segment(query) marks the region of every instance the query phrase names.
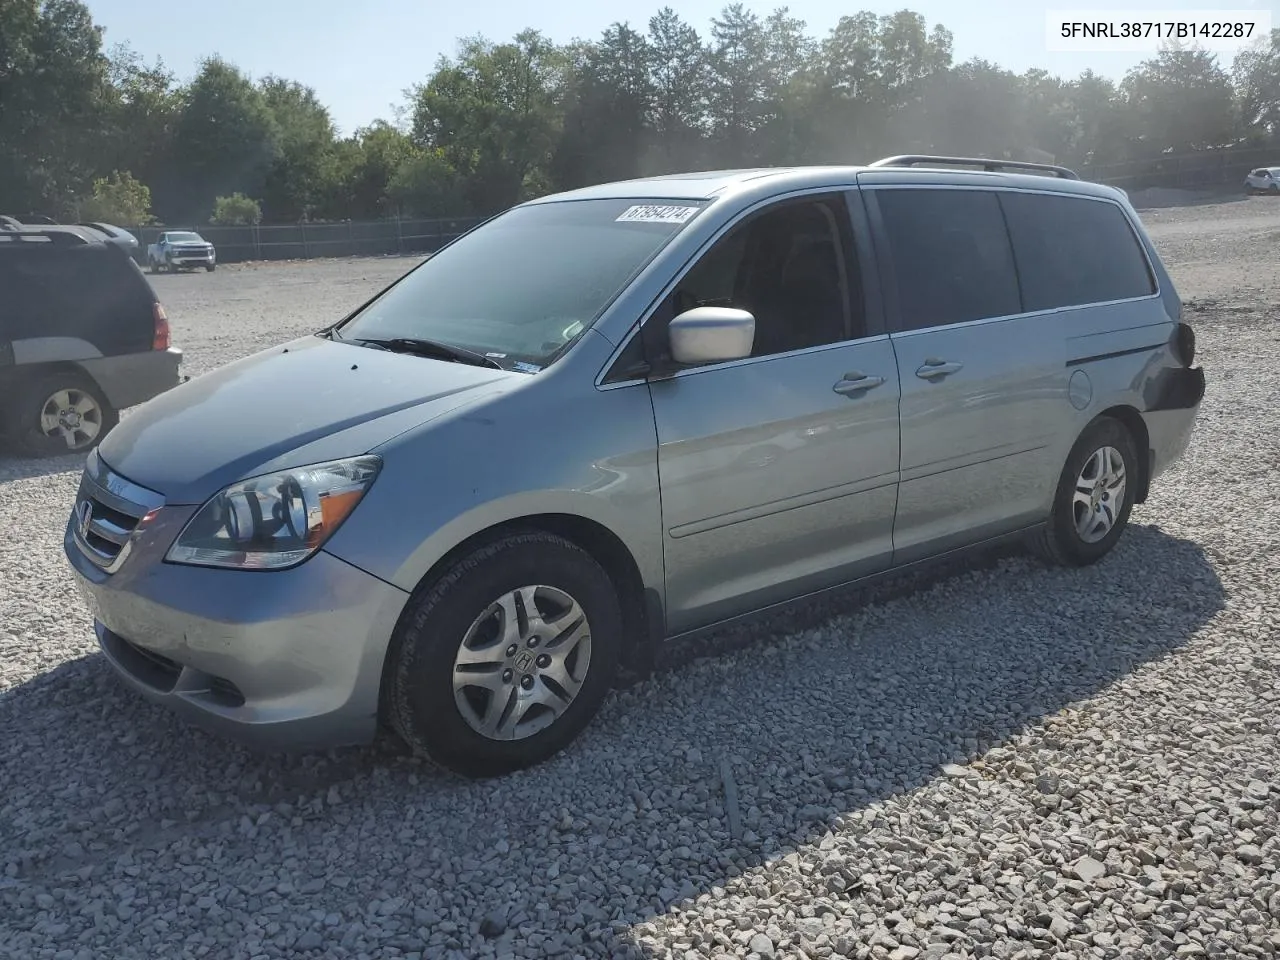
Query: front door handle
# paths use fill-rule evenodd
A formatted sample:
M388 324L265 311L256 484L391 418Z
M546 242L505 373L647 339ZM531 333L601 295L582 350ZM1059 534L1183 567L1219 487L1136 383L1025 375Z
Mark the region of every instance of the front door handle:
M882 385L885 381L884 377L866 375L858 371L849 371L832 388L837 393L848 396Z
M917 377L928 380L932 380L947 376L962 369L963 364L959 362L949 362L933 358L929 358L916 372Z

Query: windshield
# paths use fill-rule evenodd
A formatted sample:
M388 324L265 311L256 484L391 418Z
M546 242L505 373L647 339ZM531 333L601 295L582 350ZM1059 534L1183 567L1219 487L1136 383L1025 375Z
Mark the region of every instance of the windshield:
M166 234L170 242L203 242L202 237L194 232L178 232Z
M700 201L649 201L602 199L556 202L514 208L462 238L422 264L340 328L339 339L421 338L464 348L498 361L503 367L528 371L541 367L590 326L631 279L703 207Z

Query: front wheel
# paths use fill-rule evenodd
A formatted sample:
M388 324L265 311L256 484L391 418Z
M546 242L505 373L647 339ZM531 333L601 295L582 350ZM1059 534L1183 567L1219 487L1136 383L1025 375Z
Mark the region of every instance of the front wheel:
M393 638L384 681L385 711L392 727L409 745L452 771L471 777L497 776L544 761L563 749L588 725L600 707L616 672L622 641L622 617L612 578L584 551L563 537L528 531L480 547L411 599Z
M1093 422L1082 434L1073 447L1061 474L1049 522L1033 541L1033 547L1046 561L1067 566L1084 566L1097 562L1111 550L1119 539L1128 521L1138 480L1139 461L1136 447L1128 429L1116 420L1105 417Z
M15 438L21 450L31 456L44 457L86 452L96 446L118 421L118 415L95 384L86 377L71 374L56 373L43 376L28 384L18 397L12 415L16 429Z
M216 268L216 264L207 264L205 268L207 272L213 272Z
M158 262L154 258L148 257L148 265L150 273L155 274L160 273L160 267Z

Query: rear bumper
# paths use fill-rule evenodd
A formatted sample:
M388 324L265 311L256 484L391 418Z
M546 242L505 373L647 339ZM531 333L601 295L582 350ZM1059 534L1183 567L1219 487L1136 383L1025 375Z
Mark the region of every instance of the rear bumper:
M1206 388L1205 373L1200 366L1169 371L1158 402L1142 416L1148 428L1150 452L1150 479L1156 478L1182 457L1189 445L1195 422Z
M179 369L184 353L175 347L168 350L129 354L80 360L79 364L97 383L113 407L118 410L142 403L178 385L180 381Z

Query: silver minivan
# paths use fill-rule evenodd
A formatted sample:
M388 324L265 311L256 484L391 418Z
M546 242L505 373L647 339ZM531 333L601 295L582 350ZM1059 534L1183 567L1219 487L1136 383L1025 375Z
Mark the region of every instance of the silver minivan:
M591 187L518 205L462 236L338 323L198 377L150 401L111 432L87 463L64 543L108 661L141 693L223 731L276 747L318 747L371 741L381 722L444 766L471 776L495 775L550 758L588 725L621 665L644 666L657 643L975 545L1024 536L1049 560L1072 567L1096 562L1111 550L1154 479L1185 451L1205 387L1192 333L1168 275L1123 194L1055 167L958 158L896 157L869 166L704 172Z

